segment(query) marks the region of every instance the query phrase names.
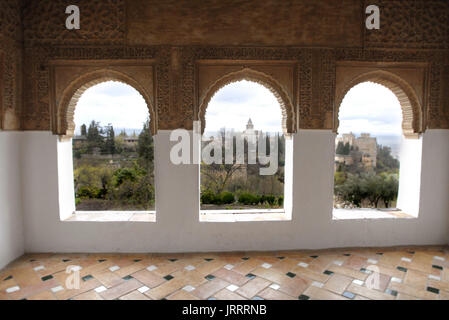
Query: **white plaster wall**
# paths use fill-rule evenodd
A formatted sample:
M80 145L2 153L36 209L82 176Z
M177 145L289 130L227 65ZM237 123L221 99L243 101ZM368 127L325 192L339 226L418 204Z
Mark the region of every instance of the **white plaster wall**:
M422 244L441 244L449 242L449 130L429 130L423 137L422 177L420 205L421 211L418 219L332 221L332 210L334 141L335 136L332 132L323 130L304 130L293 136L294 151L293 164L293 210L292 221L268 222L243 222L229 223L199 222L199 165L174 165L169 162L171 144L168 131L160 131L155 138L156 198L157 223L127 222L65 222L59 220L58 169L58 138L46 132L24 133L23 175L27 178L23 186L24 200L26 252L158 252L213 251L307 249L356 246L384 246Z
M0 269L16 258L20 256L24 253L23 221L21 203L21 192L20 188L21 184L20 159L20 146L22 134L17 132L8 132L0 131Z
M75 197L73 177L73 163L72 140L68 139L69 140L61 141L57 142L57 153L58 161L57 159L58 169L58 192L59 214L61 220L64 220L71 216L75 211Z
M417 217L419 213L420 195L422 160L422 143L423 139L421 135L418 139L410 138L406 138L402 135L401 142L400 159L402 159L400 166L398 200L397 207L406 213L415 217Z

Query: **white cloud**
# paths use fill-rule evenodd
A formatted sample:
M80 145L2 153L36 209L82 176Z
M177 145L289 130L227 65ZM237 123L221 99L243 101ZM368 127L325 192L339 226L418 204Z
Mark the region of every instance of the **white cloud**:
M247 81L241 81L230 84L219 90L211 100L206 111L206 125L205 132L216 131L224 127L240 131L244 130L248 119L251 118L255 128L267 132L282 132L282 115L280 106L274 95L266 88L259 84ZM401 135L402 114L400 106L396 97L388 88L372 83L362 83L351 89L347 94L341 105L339 116L340 122L339 133L353 132L358 134L362 132L367 132L373 135ZM75 117L76 131L79 132L79 128L83 123L87 125L93 120L100 122L102 126L112 123L115 128L123 128L140 129L148 116L148 109L144 100L134 88L118 82L105 82L88 89L80 98L75 111Z
M84 124L88 125L93 120L99 122L103 126L107 125L110 123L116 128L132 128L140 129L149 115L147 106L142 96L132 87L122 83L109 81L94 86L85 91L79 100L75 110L75 116L76 132L79 132L80 125Z
M206 111L206 125L205 132L217 131L224 127L238 131L243 131L246 127L249 118L251 118L255 128L267 132L282 132L282 115L280 106L276 98L268 89L257 83L246 81L239 81L225 86L214 95L209 104Z
M341 105L339 115L340 125L338 130L340 134L352 132L359 134L363 132L370 133L374 136L383 135L400 135L402 132L402 111L398 100L394 93L385 87L374 83L365 82L353 87L346 95Z

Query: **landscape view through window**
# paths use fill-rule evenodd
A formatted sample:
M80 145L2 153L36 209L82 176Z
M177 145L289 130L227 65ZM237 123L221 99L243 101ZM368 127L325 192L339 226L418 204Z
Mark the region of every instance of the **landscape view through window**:
M85 91L78 103L75 110L75 134L72 141L73 147L74 178L76 211L143 211L154 210L155 204L154 167L154 146L150 128L150 120L147 106L142 96L132 87L122 83L109 81L94 86Z
M397 98L392 91L383 86L374 83L366 82L355 86L347 93L341 105L339 113L339 134L336 139L335 146L334 207L339 209L366 208L395 208L398 194L399 180L400 150L402 130L402 114L401 107Z
M201 210L246 209L264 209L283 208L284 192L285 140L282 128L282 115L279 103L274 95L265 86L249 81L239 81L227 85L218 91L211 100L207 108L205 120L206 124L202 141L203 154L208 145L214 141L223 141L227 136L230 143L222 143L222 164L213 163L211 164L201 163ZM277 152L276 167L271 174L261 174L261 169L269 166L257 157L256 161L249 160L248 150L254 150L266 155L271 155L271 151L276 152L275 149L270 149L270 141L277 144ZM236 153L238 140L243 141L244 163L237 161ZM225 161L226 148L234 158L231 163ZM265 151L259 146L259 142L265 144ZM249 147L252 141L254 148Z

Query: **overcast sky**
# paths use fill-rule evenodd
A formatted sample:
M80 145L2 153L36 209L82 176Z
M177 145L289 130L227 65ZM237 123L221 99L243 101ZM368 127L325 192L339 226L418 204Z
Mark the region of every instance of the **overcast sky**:
M105 126L111 123L116 129L120 128L141 129L149 114L146 104L142 96L132 87L119 82L108 81L94 86L85 91L79 100L75 110L75 115L76 133L79 133L79 129L82 124L88 125L93 120L100 122L100 125Z
M358 134L366 132L376 136L383 135L401 135L402 112L399 102L393 92L383 86L373 83L365 82L354 87L348 92L343 101L340 108L339 119L340 121L339 134L352 132Z
M255 128L267 132L281 132L281 109L274 95L266 88L256 83L245 81L241 81L227 85L216 93L211 100L206 113L206 132L216 131L223 127L232 128L239 131L244 130L248 119L251 118ZM373 135L392 134L400 135L402 116L398 100L392 92L384 87L373 83L362 83L350 90L343 101L340 111L340 124L339 133L346 133L351 131L357 134L368 132ZM89 89L81 96L75 111L76 132L79 132L79 128L84 122L87 126L92 120L99 121L104 126L111 122L115 128L123 128L140 129L143 123L148 116L148 110L144 100L134 88L118 82L104 82Z
M265 132L282 132L282 124L281 126L282 116L280 106L276 98L268 89L261 85L253 82L245 81L238 81L230 84L224 87L213 96L206 111L206 125L205 132L217 131L223 127L235 129L237 131L244 131L249 118L251 118L253 124L256 130L261 130Z

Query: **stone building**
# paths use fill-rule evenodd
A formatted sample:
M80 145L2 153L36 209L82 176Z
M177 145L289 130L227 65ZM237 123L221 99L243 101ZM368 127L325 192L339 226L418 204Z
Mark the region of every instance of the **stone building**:
M355 162L361 162L365 167L370 168L375 168L377 163L377 140L375 137L371 137L369 133L361 133L360 137L356 137L352 132L348 134L343 134L341 137L337 137L335 141L336 149L340 141L344 145L348 144L351 150L349 155L340 155L336 154L335 161L339 163L344 163L348 165L352 164Z
M133 253L132 268L120 268L120 280L136 267L148 272L146 262L157 264L150 253L174 253L197 252L198 261L210 264L189 272L198 273L200 281L190 287L204 286L204 277L199 271L215 272L211 266L229 264L219 253L211 263L206 251L274 251L358 247L352 253L368 264L367 255L390 265L384 269L397 271L398 262L375 254L377 250L362 247L394 247L387 250L396 258L406 253L397 246L438 245L438 250L414 249L419 258L407 264L408 271L418 268L425 278L443 270L432 268L448 261L449 225L449 30L447 0L376 0L380 16L380 29L370 27L366 10L374 2L370 0L256 0L252 1L230 0L153 0L73 0L80 9L80 29L66 27L67 0L1 0L0 5L0 268L26 253L63 253L31 263L28 254L19 259L24 269L2 272L6 279L11 271L24 276L11 278L1 286L28 278L33 283L13 284L0 292L0 299L26 298L41 274L36 263L49 263L61 272L52 276L55 283L67 264L58 257L84 263L84 253L72 257L71 252L90 253ZM173 129L185 129L190 136L189 158L196 154L200 142L194 139L193 123L198 120L204 129L207 104L223 85L246 79L264 85L276 96L282 109L282 125L286 136L285 195L283 208L278 211L220 215L200 211L199 163L173 163L170 157L175 142L169 138ZM75 210L71 140L74 134L74 114L78 100L87 89L99 83L112 80L129 84L140 93L148 106L154 139L156 211L144 216L128 212L99 218ZM398 205L401 213L358 212L351 215L333 210L334 147L339 125L339 108L347 92L356 85L367 81L382 84L393 92L399 100L403 114L401 160ZM391 283L395 291L425 298L445 298L443 287L407 290L406 284ZM176 287L176 293L152 289L145 293L157 299L194 295L203 299L198 290L189 292ZM305 296L346 299L325 289L307 286ZM38 285L46 295L71 298L77 294L58 285L54 291ZM263 267L279 262L283 268L271 268L269 272L291 281L282 271L287 266L274 255ZM359 292L372 297L393 297L386 293L359 286ZM112 289L99 293L93 289L84 293L109 299L119 298ZM126 284L134 296L139 295L140 282L132 276ZM268 288L256 294L277 296L283 293ZM169 266L177 268L191 262L174 263L166 255ZM265 269L256 265L251 271L259 277ZM215 293L229 296L246 290L227 291ZM347 268L342 266L331 275L317 275L327 279ZM349 261L345 250L341 249L341 260ZM302 267L296 266L291 270L299 276ZM288 292L295 299L304 292ZM234 263L245 263L237 255ZM186 274L181 267L175 276ZM87 264L100 262L89 258Z

